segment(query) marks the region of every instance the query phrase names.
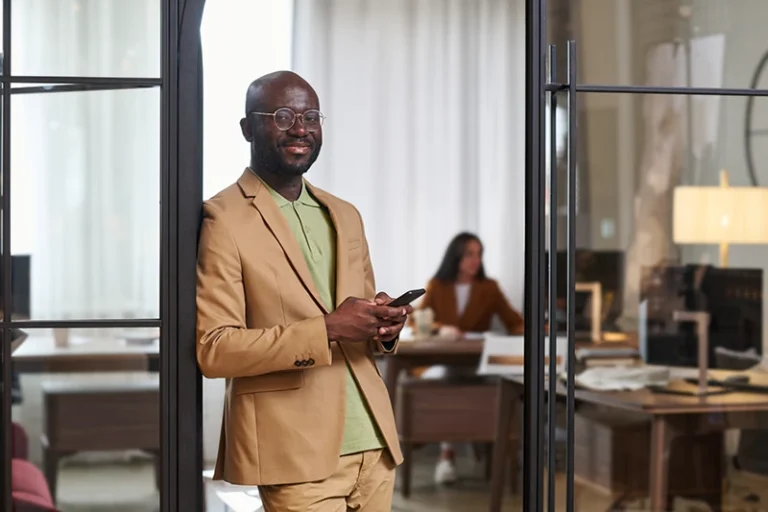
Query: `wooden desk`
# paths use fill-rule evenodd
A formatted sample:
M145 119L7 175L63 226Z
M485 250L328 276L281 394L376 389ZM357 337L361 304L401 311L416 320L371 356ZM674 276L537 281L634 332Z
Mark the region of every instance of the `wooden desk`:
M161 474L160 459L161 432L160 427L160 400L159 379L157 374L139 374L134 379L123 382L110 382L87 380L51 380L43 383L44 430L41 439L45 472L51 493L55 499L59 462L62 457L83 451L117 451L137 449L153 454L155 459L157 485L159 490Z
M159 366L159 341L145 345L129 344L124 340L113 338L88 338L73 336L70 345L65 347L56 347L52 336L30 335L12 353L13 369L20 373L50 373L136 371L156 370Z
M667 510L670 448L674 439L682 436L721 432L731 428L764 428L768 425L759 424L759 416L754 413L768 411L768 394L747 393L737 392L705 397L659 394L644 389L630 392L597 392L577 389L574 394L576 402L584 402L647 414L651 417L651 461L649 471L649 490L652 512ZM504 469L508 445L499 441L517 425L516 417L519 413L524 388L523 377L503 377L500 382L500 412L498 417L497 436L494 452L491 511L500 511L503 491ZM768 384L768 373L751 372L750 377L752 384ZM710 371L711 377L720 379L736 372ZM674 381L670 386L688 389L695 389L694 385ZM565 386L558 385L557 394L563 397L566 393Z
M483 349L483 340L454 340L435 337L421 339L417 341L400 341L396 355L386 356L386 368L384 379L394 407L396 400L397 381L401 372L408 369L421 366L440 365L471 367L478 367ZM631 336L628 342L597 343L576 341L576 349L587 348L637 348L635 336Z
M386 356L386 369L384 379L394 408L396 400L397 382L401 372L408 369L421 366L440 365L462 366L467 367L478 366L483 348L483 340L448 340L435 337L423 339L416 341L400 341L396 355Z

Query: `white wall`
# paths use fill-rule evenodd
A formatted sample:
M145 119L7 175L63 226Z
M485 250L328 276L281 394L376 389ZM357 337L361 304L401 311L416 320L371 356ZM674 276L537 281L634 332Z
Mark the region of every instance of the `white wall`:
M204 76L204 197L208 198L235 181L249 164L249 149L240 132L239 121L244 115L245 93L250 82L267 73L282 69L290 69L293 14L293 0L215 0L206 3L201 29ZM206 464L213 464L217 452L224 400L224 379L203 379L203 451Z
M249 164L249 149L241 134L239 123L244 114L245 92L251 81L274 70L290 69L291 63L293 16L293 0L216 0L207 2L201 28L204 76L204 197L208 198L235 181Z

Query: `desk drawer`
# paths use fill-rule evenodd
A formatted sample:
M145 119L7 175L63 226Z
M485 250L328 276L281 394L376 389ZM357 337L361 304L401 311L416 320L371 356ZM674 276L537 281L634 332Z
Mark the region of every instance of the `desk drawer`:
M498 403L497 385L493 383L471 384L467 385L435 382L428 385L402 385L399 391L397 416L398 428L403 440L418 442L445 441L494 441Z
M98 392L86 392L46 393L44 397L45 419L45 434L50 447L60 451L141 449L155 450L160 448L160 402L158 390L135 390L128 391L110 390Z
M583 407L575 414L574 420L575 458L574 462L575 476L580 480L590 484L609 494L619 494L633 492L642 492L647 486L649 467L650 423L648 417L640 415L634 416L618 410L603 410L599 408Z

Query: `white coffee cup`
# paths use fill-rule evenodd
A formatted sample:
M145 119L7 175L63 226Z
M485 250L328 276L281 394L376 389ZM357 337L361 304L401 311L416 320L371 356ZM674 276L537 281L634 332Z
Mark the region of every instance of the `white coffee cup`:
M61 348L65 348L69 346L69 328L54 328L53 331L54 341L55 347Z
M417 336L427 336L431 334L433 322L434 322L434 312L429 308L415 310L413 313L414 321L416 325L416 332Z

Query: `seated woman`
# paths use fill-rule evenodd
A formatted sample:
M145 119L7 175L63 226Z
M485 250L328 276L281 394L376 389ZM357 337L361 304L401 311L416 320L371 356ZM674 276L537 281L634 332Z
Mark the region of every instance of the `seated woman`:
M452 335L458 337L467 332L485 332L489 330L494 316L498 315L504 324L509 334L523 334L523 317L511 306L496 282L486 276L482 260L483 248L480 238L470 233L460 233L450 242L439 268L432 280L427 284L425 296L419 305L419 309L431 308L434 314L434 330L443 335ZM448 443L441 443L441 456L435 470L435 482L440 483L450 483L456 481L455 456L453 447ZM464 374L468 371L474 374L475 370L440 366L431 366L420 377L427 379L439 379Z

